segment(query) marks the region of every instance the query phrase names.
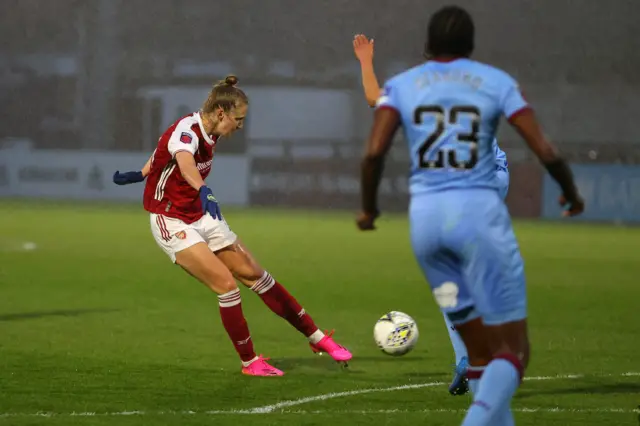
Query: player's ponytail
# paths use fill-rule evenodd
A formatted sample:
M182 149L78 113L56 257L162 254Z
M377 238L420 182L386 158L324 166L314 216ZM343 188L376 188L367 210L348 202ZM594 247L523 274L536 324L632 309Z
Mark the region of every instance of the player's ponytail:
M214 84L207 99L204 103L202 109L203 113L209 113L214 111L218 108L221 108L225 111L229 111L233 108L235 108L242 104L247 105L249 104L248 98L244 92L240 89L237 86L239 80L237 76L231 74Z

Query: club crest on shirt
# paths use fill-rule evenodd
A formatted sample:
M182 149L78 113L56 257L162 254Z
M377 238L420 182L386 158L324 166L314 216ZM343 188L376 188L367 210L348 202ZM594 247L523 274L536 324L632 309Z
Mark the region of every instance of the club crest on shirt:
M192 135L186 132L182 132L180 137L180 141L183 143L187 144L191 144L192 140Z

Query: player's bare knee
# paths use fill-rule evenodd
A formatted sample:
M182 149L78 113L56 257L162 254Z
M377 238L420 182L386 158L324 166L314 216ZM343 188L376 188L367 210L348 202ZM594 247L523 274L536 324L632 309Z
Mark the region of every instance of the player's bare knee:
M260 268L254 268L249 264L240 264L242 265L234 264L230 269L230 271L234 277L245 285L250 286L261 278L264 274L264 270Z
M225 294L237 289L237 284L235 280L231 274L224 277L216 276L212 276L207 279L206 285L213 291L218 294Z
M237 289L237 284L235 279L231 272L223 266L222 269L218 268L212 268L207 275L208 277L208 281L207 285L214 291L219 294L224 294Z
M261 268L248 268L243 271L237 275L238 279L244 283L248 285L254 284L264 276L266 272Z
M225 294L235 290L238 288L235 279L230 279L232 280L227 280L220 282L222 283L217 284L217 293L221 294Z
M252 285L263 277L265 273L265 270L255 263L250 261L248 261L240 264L236 264L231 271L235 277L246 285Z
M237 289L237 284L233 275L222 263L210 262L203 263L202 260L193 265L189 272L197 278L211 290L218 294L224 294ZM210 260L216 260L214 257Z
M251 255L240 242L236 242L236 243L215 253L218 258L226 265L236 279L238 279L246 285L250 285L261 279L265 272L263 268L257 263Z

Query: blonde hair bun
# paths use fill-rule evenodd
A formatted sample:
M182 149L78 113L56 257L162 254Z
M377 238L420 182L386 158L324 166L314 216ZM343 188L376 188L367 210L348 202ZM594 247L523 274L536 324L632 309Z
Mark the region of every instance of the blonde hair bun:
M225 77L224 82L225 85L232 86L232 87L237 85L238 83L238 77L234 75L229 75Z

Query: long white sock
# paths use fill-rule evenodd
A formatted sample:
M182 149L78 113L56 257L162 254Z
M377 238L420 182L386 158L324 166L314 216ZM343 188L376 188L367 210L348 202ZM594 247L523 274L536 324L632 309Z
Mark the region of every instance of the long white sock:
M459 334L452 323L451 323L446 314L443 314L449 335L453 348L455 355L456 361L456 365L459 364L461 359L468 356L467 352L466 347Z

